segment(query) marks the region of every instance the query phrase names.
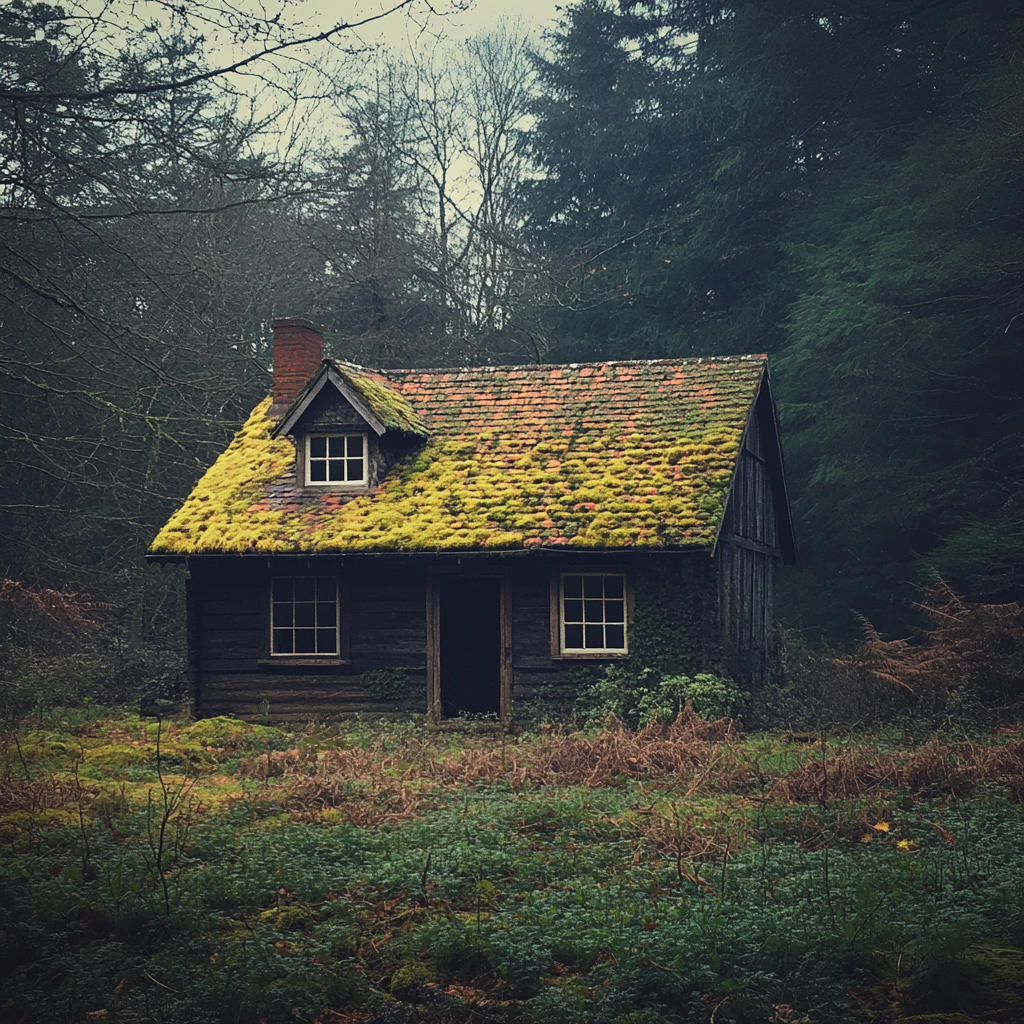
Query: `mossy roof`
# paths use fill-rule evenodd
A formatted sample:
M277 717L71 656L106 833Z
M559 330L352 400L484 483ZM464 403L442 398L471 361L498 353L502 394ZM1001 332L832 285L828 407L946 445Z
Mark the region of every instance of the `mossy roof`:
M325 359L298 396L275 432L279 434L284 430L289 432L289 421L301 420L301 412L307 403L307 398L315 394L323 377L333 375L343 389L347 387L357 402L361 402L384 430L412 436L429 436L429 428L423 416L419 414L407 397L383 374L354 364L338 360Z
M559 547L589 549L710 547L716 539L743 434L767 363L764 355L699 359L433 370L395 370L364 375L376 388L392 390L429 428L429 438L391 468L374 493L358 495L297 487L293 440L269 437L277 422L269 418L270 399L263 401L152 543L152 554L466 550Z

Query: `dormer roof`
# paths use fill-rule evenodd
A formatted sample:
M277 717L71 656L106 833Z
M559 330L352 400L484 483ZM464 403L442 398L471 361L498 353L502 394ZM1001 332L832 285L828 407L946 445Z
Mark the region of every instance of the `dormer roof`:
M279 422L269 417L270 398L259 405L233 441L154 540L152 554L456 551L526 549L714 548L743 439L759 396L768 395L765 355L718 358L444 369L374 371L326 359ZM355 496L326 490L311 493L295 482L295 447L287 434L299 425L304 409L329 385L359 410L384 445L390 432L405 440L398 458L374 492Z
M410 436L425 437L430 434L425 421L397 386L384 375L348 362L325 358L270 434L273 439L294 433L317 398L327 390L333 389L365 422L379 437L389 431Z

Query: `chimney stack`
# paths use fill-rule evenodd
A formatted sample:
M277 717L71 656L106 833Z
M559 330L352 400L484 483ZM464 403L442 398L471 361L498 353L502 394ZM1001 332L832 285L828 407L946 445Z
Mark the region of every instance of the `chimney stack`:
M323 358L323 329L304 317L275 318L272 322L274 369L274 383L273 404L270 411L271 416L281 416L294 401L305 384L316 370Z

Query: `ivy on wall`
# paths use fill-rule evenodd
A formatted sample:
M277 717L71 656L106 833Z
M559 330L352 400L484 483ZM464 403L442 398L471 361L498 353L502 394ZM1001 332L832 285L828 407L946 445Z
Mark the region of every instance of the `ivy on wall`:
M670 559L638 559L632 575L635 599L634 615L629 634L630 668L635 672L651 669L660 675L693 674L703 669L702 623L706 586L705 559L677 557Z

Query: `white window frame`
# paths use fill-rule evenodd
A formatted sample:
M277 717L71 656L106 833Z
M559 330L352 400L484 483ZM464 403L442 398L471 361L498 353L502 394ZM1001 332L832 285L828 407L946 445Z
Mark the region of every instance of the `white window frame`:
M564 656L596 656L615 657L628 655L629 609L628 583L625 572L604 571L568 570L558 574L558 629L559 653ZM620 579L622 583L622 613L623 647L569 647L566 643L566 610L565 581L566 577L597 577L603 579L613 577ZM602 609L602 626L606 627L609 623L606 617L606 611ZM583 632L583 641L586 645L586 619L584 611ZM608 598L602 593L601 601L620 600L619 598ZM612 624L619 624L613 620Z
M306 434L304 441L304 474L306 486L330 488L364 488L368 486L369 447L367 434L357 432ZM330 440L344 439L346 455L334 460L327 457L322 459L317 458L316 462L325 462L329 468L330 461L343 461L347 473L349 458L347 454L349 438L360 438L362 447L362 476L358 479L334 480L311 480L312 461L311 452L311 442L315 439L323 439L327 442L329 451Z
M297 658L301 659L320 658L337 659L341 657L341 595L338 578L334 576L295 575L295 576L271 576L269 592L269 654L272 659L284 659ZM296 604L310 602L296 602L294 598L294 583L299 582L314 581L316 585L313 607L328 603L320 600L320 583L329 584L328 589L333 588L334 619L333 623L320 624L318 611L314 611L314 626L296 626L294 620L294 608ZM314 651L295 651L295 629L313 629ZM288 652L279 652L275 650L275 630L291 629L293 650ZM293 610L291 626L280 625L275 620L275 606L291 604ZM275 600L275 583L288 580L292 583L292 600L288 602ZM319 643L318 630L333 628L334 649L330 651L319 651Z

